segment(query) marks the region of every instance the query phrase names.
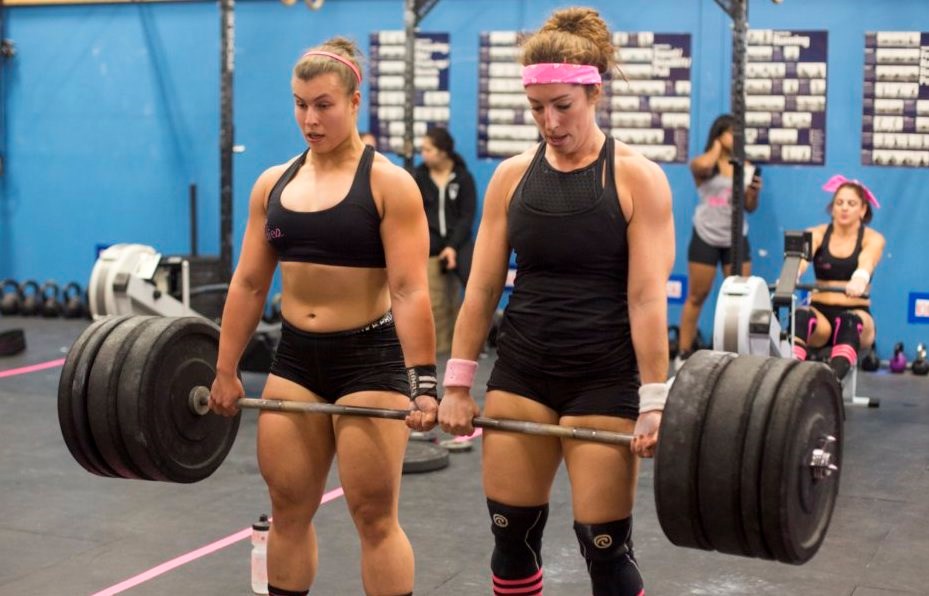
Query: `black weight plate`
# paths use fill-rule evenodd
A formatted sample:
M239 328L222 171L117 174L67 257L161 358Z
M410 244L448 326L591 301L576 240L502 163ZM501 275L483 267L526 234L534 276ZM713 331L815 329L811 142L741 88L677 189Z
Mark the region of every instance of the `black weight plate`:
M760 380L757 386L742 450L741 499L742 520L749 556L768 559L775 558L764 540L761 524L760 504L762 455L765 447L768 422L777 393L788 372L799 362L791 358L772 358L767 360L759 372Z
M697 479L697 488L701 522L704 534L714 549L724 553L743 556L749 555L742 520L740 491L741 487L742 453L741 449L750 417L759 372L768 358L749 355L741 355L732 360L719 377L708 405L701 435Z
M210 387L215 377L215 367L218 351L219 331L206 319L199 317L173 318L146 350L140 350L135 356L144 360L137 380L127 380L127 386L139 388L137 399L129 402L135 410L124 417L138 427L133 431L126 429L126 435L137 443L132 448L141 460L147 457L146 467L154 466L160 478L173 482L190 483L205 479L215 471L223 461L234 443L241 416L225 417L212 413L198 414L191 408L189 400L191 390L198 386Z
M841 468L843 435L842 422L843 408L841 387L830 367L819 363L799 363L788 375L778 392L768 427L768 439L763 458L761 489L761 519L765 539L776 559L784 563L802 564L815 555L825 537L838 493L840 469L823 479L815 479L810 466L813 450L820 446L822 437L831 436L837 441L830 446L834 463Z
M403 474L430 472L442 469L449 465L449 453L447 449L431 443L420 441L408 441L403 463Z
M736 355L726 352L700 350L690 356L678 372L671 387L662 417L654 465L654 487L657 515L663 531L672 543L679 546L712 550L712 546L704 535L700 522L697 483L700 441L707 407L719 376Z
M131 316L115 327L104 340L99 349L91 367L87 391L87 409L94 441L107 464L122 478L147 479L132 462L124 443L120 431L117 411L118 405L118 379L128 351L138 334L146 324L155 318L147 316Z
M115 477L119 475L107 465L94 442L87 410L86 390L91 368L100 346L111 331L128 317L127 316L102 318L88 326L75 341L68 351L59 381L57 404L59 423L66 446L76 461L86 470L94 474L107 477Z
M143 393L141 385L142 374L150 348L174 319L165 317L148 324L135 341L126 355L119 378L118 397L119 406L117 410L119 425L123 440L134 464L147 476L154 480L163 481L168 480L148 454L148 436L152 433L145 428L139 417L139 402Z

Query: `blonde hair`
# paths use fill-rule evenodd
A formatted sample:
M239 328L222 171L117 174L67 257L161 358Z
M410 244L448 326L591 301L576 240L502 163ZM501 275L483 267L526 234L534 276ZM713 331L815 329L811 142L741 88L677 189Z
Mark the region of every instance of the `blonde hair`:
M360 50L354 41L344 37L333 37L322 44L309 50L302 55L293 68L293 75L303 81L308 81L322 74L333 73L338 75L349 95L353 94L359 87L359 77L345 64L335 59L320 55L307 54L307 52L318 51L324 51L338 55L352 63L358 71L358 73L362 73L362 63L363 57Z
M611 34L605 22L595 9L581 7L571 7L554 12L540 29L525 40L521 48L520 63L524 66L543 63L564 63L596 66L601 74L610 74L618 69L615 47L612 42Z

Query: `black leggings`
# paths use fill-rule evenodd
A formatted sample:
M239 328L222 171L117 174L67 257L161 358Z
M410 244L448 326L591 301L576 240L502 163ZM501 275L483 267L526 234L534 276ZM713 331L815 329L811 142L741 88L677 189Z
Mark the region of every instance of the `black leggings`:
M361 391L391 391L409 395L409 383L404 363L403 353L397 336L392 314L388 312L380 319L361 328L331 333L312 333L297 328L282 320L282 334L269 373L296 383L331 403L345 395Z

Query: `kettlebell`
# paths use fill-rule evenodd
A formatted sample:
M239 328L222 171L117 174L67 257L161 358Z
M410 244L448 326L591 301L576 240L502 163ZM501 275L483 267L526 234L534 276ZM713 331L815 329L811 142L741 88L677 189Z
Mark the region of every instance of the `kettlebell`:
M894 354L890 361L890 370L894 373L903 373L906 367L907 361L904 351L904 347L902 342L898 342L894 347Z
M40 293L42 301L41 310L42 316L46 318L53 318L61 316L62 310L61 295L61 291L57 283L53 280L48 280L40 287Z
M880 366L880 360L876 350L876 344L873 344L866 354L862 359L860 364L863 371L873 372L879 370Z
M83 297L83 291L80 285L76 282L71 282L64 287L62 293L63 313L64 317L69 319L82 318L85 314L85 309Z
M670 325L668 328L668 335L669 357L672 361L677 356L680 350L679 340L680 332L678 325Z
M19 284L11 278L7 278L2 281L2 286L0 286L0 314L5 315L15 315L19 313L22 297Z
M20 314L24 316L34 316L39 314L40 302L40 287L37 281L29 279L20 284L19 290L21 298L20 309Z
M912 371L915 375L926 376L929 372L929 361L926 357L926 348L923 343L919 343L916 350L916 359L911 363Z

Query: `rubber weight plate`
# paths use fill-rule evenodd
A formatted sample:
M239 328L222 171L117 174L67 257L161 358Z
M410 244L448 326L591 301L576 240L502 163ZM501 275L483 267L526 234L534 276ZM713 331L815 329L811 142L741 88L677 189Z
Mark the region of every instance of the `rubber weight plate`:
M843 432L843 409L841 388L832 370L824 364L803 362L790 371L778 392L768 426L767 443L763 457L761 488L761 519L765 539L777 561L801 565L815 555L825 537L837 497L842 460ZM813 466L814 450L825 450L830 463L836 466L835 470L821 478L817 477Z
M409 441L405 452L402 470L404 474L429 472L443 469L449 465L449 453L447 449L434 444L422 441Z
M742 522L741 497L742 446L749 421L760 371L768 358L749 355L740 355L731 361L719 377L709 401L700 441L697 484L700 519L704 534L714 549L727 554L750 556Z
M141 344L129 354L125 377L120 379L120 397L124 402L126 410L121 417L123 435L135 460L155 477L171 482L190 483L207 478L220 466L234 443L241 416L226 417L210 412L200 415L192 409L189 401L192 389L198 386L210 387L215 377L219 332L208 320L200 317L182 317L163 320L145 336L151 343Z
M101 345L91 366L87 392L87 409L94 441L107 464L122 478L148 479L131 460L119 427L118 411L118 381L126 356L133 342L146 325L154 321L156 317L144 316L131 316L120 323L110 332Z
M654 487L657 515L663 531L671 542L679 546L712 550L712 546L704 535L701 525L697 486L697 468L699 464L699 451L706 410L720 374L735 357L733 353L701 350L690 356L678 372L670 390L660 426L654 466L655 473Z
M107 477L119 476L105 461L94 442L87 411L86 391L91 367L101 344L111 331L128 317L104 317L88 326L73 343L66 356L59 381L57 404L59 424L65 444L75 460L86 470L94 474Z
M745 533L748 556L769 559L775 558L764 540L760 512L762 455L765 448L768 421L779 388L789 372L798 362L791 358L769 358L759 371L760 381L755 389L755 396L742 448L741 495L741 504L742 522Z

